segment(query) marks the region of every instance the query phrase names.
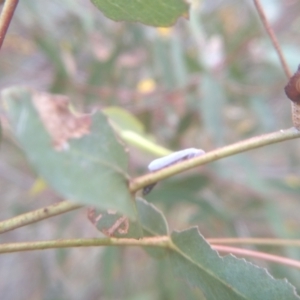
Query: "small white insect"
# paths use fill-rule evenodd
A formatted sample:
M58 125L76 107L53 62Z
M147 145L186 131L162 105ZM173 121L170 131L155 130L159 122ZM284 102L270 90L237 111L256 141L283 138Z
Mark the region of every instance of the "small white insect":
M185 160L198 156L205 154L205 151L201 149L192 148L188 148L188 149L183 150L172 153L164 157L153 160L148 166L148 168L150 172L154 172L162 169L179 162ZM157 183L154 183L143 188L143 195L147 195L153 188Z

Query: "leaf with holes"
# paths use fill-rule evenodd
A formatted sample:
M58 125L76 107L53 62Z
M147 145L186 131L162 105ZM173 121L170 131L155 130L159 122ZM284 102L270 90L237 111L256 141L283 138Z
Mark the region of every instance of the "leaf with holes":
M4 90L2 96L10 123L19 142L30 162L42 178L62 196L69 199L85 205L92 205L104 209L113 209L134 218L134 209L133 200L128 188L128 177L127 172L128 156L123 146L117 139L105 116L99 112L92 115L77 115L69 109L68 99L64 96L45 94L21 87L15 87Z
M136 198L136 205L138 216L138 221L133 221L122 215L114 211L100 211L97 209L90 209L88 213L88 218L96 227L100 231L104 234L110 237L123 238L133 238L138 239L144 237L151 237L168 235L168 227L164 215L152 204L141 198ZM166 255L166 251L162 249L147 249L148 253L156 258L160 258Z
M123 216L119 213L110 210L106 211L95 209L90 209L88 215L89 220L95 225L97 229L107 236L121 238L136 238L166 235L168 234L167 224L163 215L153 204L149 203L143 199L137 197L136 202L136 206L139 217L139 221L130 221L127 217Z

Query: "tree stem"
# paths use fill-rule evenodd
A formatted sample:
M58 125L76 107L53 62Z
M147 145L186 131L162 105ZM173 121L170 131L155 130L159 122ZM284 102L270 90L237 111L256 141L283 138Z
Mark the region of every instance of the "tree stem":
M207 241L212 244L225 245L235 244L238 245L256 245L267 246L265 245L272 246L295 247L300 247L300 240L298 239L287 239L265 238L208 238Z
M11 20L13 16L15 10L18 3L18 0L6 0L3 7L2 12L0 16L0 50L1 48L7 31Z
M108 246L137 246L156 247L169 248L172 244L170 238L167 236L161 236L159 237L151 237L140 239L118 238L102 238L80 239L75 239L53 240L33 242L9 243L0 245L0 253L8 253L24 251L35 250L40 250L58 248L83 247Z
M51 217L76 209L82 206L68 201L62 201L46 207L29 212L9 219L4 221L0 222L0 234L17 228L37 222L45 219Z
M265 261L273 262L295 268L300 269L300 261L279 256L252 250L238 248L219 245L212 245L213 249L219 252L222 252L229 253L244 257L244 256L253 257L251 258L261 259Z
M289 79L292 75L290 70L285 59L277 39L275 34L268 21L264 11L261 4L260 0L254 0L254 3L262 23L271 41L279 59L284 71L287 78Z
M182 172L204 164L218 160L222 158L230 156L250 150L283 141L298 138L300 137L300 133L295 127L288 129L279 131L255 137L242 141L217 149L206 153L206 154L187 160L178 163L170 166L161 170L133 179L130 184L130 191L135 192L144 187L161 180Z
M129 186L130 192L134 193L148 185L195 167L211 162L236 154L275 143L300 137L300 132L294 128L286 129L252 138L211 151L201 156L186 160L156 172L147 174L136 178L131 181ZM37 222L44 219L64 213L81 207L80 205L66 201L63 201L56 204L30 212L21 215L4 221L0 222L0 233L4 232L33 223Z
M162 236L158 237L149 237L141 239L113 238L102 238L80 239L50 240L46 241L14 243L0 244L0 253L9 253L25 251L39 250L63 248L78 247L115 246L127 246L150 247L155 247L169 249L176 252L178 251L177 247L173 243L169 236ZM300 262L295 260L290 259L261 252L219 245L211 245L212 249L221 252L230 253L242 256L246 256L258 259L262 259L265 261L269 261L293 267L300 269Z

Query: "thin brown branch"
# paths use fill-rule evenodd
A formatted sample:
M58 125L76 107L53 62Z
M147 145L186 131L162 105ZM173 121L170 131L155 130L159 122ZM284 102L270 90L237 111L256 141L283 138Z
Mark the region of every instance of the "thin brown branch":
M80 208L81 206L77 204L66 201L61 201L63 202L56 203L52 205L23 214L9 219L4 221L0 222L0 234L17 228L37 222L45 219L51 217L73 210Z
M62 248L79 247L114 246L128 246L151 247L156 247L170 249L177 251L172 242L169 236L162 236L158 237L149 237L141 239L134 239L126 238L122 239L118 238L102 238L80 239L51 240L46 241L0 244L0 253L10 253L24 251L52 249ZM246 256L273 262L300 269L300 262L298 261L278 256L272 255L266 253L231 247L219 245L212 245L213 249L220 252L231 253L241 256Z
M261 252L244 249L225 246L219 245L213 245L212 248L218 252L222 252L229 253L241 256L246 256L267 261L274 262L280 264L293 267L299 269L300 269L300 261L295 260L279 256L269 254Z
M259 245L266 246L264 245L275 246L282 246L286 247L287 246L300 247L300 240L298 239L286 239L266 238L208 238L207 241L212 244L217 244L222 245L226 244L247 245Z
M283 55L282 51L280 47L277 39L267 19L261 4L259 0L254 0L254 3L257 10L259 14L261 20L264 26L266 31L269 36L277 54L279 58L281 64L288 79L292 76L292 74ZM300 131L300 106L298 103L292 102L291 105L292 114L292 118L293 124L296 129Z
M0 253L10 253L15 252L36 250L55 249L60 248L83 247L108 246L130 246L151 247L172 248L172 244L169 236L161 236L159 237L149 237L141 239L123 238L101 238L79 239L50 240L46 241L30 242L10 243L4 244L0 244Z
M262 22L267 33L270 38L272 43L279 58L281 64L288 79L292 76L292 74L283 55L282 51L280 47L277 39L267 19L261 4L260 0L254 0L254 3L259 15Z
M141 176L133 179L130 183L129 188L132 193L134 193L144 187L151 184L196 167L202 165L230 156L257 148L276 143L282 141L300 137L300 132L294 128L291 128L286 130L282 130L275 132L258 136L223 147L206 153L206 154L187 160L181 162L162 169L158 171Z
M275 143L300 137L300 132L293 128L283 130L259 136L235 143L209 152L201 156L181 162L156 172L147 174L133 179L130 183L129 188L130 192L133 194L144 187L148 185L174 175L207 163L211 162L236 154ZM79 208L81 205L64 201L57 204L43 208L33 212L29 212L11 219L0 222L0 233L8 231L29 224L37 222L41 220Z
M17 5L18 4L18 0L6 0L3 7L2 12L0 16L0 50L2 46L2 45L8 29L10 23Z

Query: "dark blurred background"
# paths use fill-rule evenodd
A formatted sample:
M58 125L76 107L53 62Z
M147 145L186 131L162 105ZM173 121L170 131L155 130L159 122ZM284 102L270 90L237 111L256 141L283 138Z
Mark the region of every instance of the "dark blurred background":
M136 23L114 22L105 18L88 0L44 1L25 0L20 2L0 53L0 89L19 83L43 91L68 95L76 109L87 112L97 108L107 109L118 105L117 119L124 109L133 116L144 137L173 151L190 147L202 148L207 151L254 136L291 127L290 103L282 91L287 81L271 43L262 26L252 0L194 1L190 14L190 20L180 19L173 28L152 28ZM159 184L147 198L164 212L171 230L197 225L204 237L254 237L299 238L300 147L297 139L240 154L176 176ZM201 293L174 279L167 261L157 261L149 257L142 249L122 248L77 248L0 255L0 299L44 299L48 300L65 299L201 299ZM3 136L0 153L1 220L63 200L50 189L46 188L30 166L10 132L2 112ZM0 235L1 242L11 242L66 238L102 236L87 220L85 208ZM294 73L299 63L300 1L264 0L263 6L289 65ZM129 145L130 155L130 173L134 177L146 172L146 165L156 156L153 151ZM300 272L287 267L255 261L260 266L267 267L276 278L287 278L300 290ZM247 247L300 260L300 250L295 248Z

